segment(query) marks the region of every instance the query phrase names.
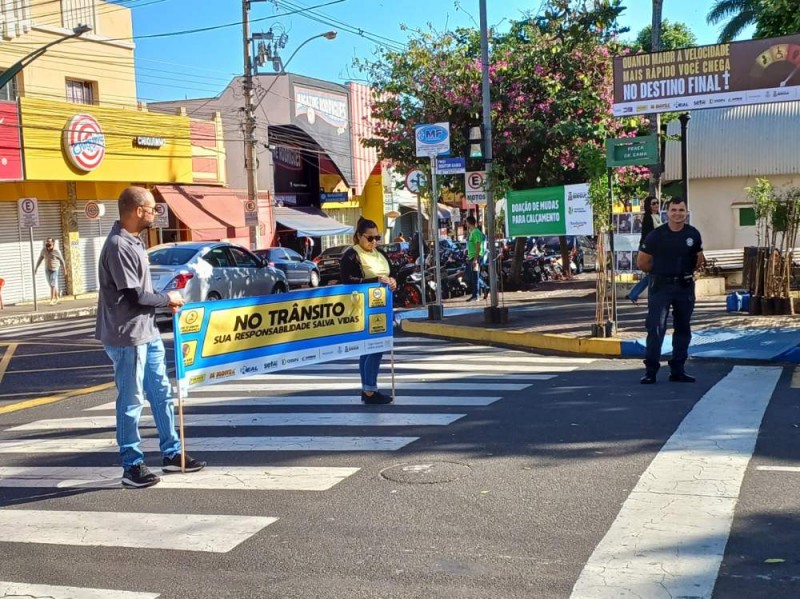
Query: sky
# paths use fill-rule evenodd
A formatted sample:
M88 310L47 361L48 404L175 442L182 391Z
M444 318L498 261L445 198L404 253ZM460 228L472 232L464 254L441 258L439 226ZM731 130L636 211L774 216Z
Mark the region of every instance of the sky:
M314 39L300 49L285 69L289 72L340 83L364 78L353 66L353 59L372 59L378 42L398 49L410 33L402 28L425 28L429 22L439 31L461 26L478 27L478 0L259 0L252 3L251 17L253 33L270 29L289 35L283 55L285 61L307 39L334 29L339 33L334 40ZM145 101L171 100L217 96L232 78L243 73L242 12L240 0L126 0L133 9L139 99ZM704 19L713 0L664 0L663 19L686 23L696 36L700 45L715 43L719 28L707 25ZM537 13L542 0L487 0L488 23L502 28L504 20L518 19L527 12ZM625 37L631 38L651 21L651 0L624 0L625 10L620 23L631 30ZM201 28L214 28L207 31L177 35L173 33ZM308 7L323 6L314 10L317 20L309 19Z

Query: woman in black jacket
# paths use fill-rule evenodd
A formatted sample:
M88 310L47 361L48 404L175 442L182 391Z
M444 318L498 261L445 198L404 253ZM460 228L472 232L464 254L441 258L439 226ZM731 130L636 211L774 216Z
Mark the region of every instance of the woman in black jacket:
M396 288L396 281L390 276L390 265L388 259L377 248L378 243L382 238L374 221L361 218L357 224L353 239L354 245L343 254L340 260L340 283L345 284L355 284L379 282L388 285L391 292ZM367 404L387 404L392 402L392 398L383 394L378 391L377 382L381 359L383 354L380 352L361 356L359 360L359 369L362 386L361 401Z

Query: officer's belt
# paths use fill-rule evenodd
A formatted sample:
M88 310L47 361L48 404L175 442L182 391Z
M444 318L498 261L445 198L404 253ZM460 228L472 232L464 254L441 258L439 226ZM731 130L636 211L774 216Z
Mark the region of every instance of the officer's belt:
M675 276L651 275L655 281L660 283L679 284L685 283L693 281L693 276L690 274L687 275Z

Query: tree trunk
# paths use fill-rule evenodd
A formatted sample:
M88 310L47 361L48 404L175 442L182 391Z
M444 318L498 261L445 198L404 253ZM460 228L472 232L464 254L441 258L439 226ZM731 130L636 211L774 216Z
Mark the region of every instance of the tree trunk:
M658 52L661 48L662 16L663 4L663 0L652 0L651 42L652 52ZM651 166L651 173L649 183L649 194L661 198L661 181L662 177L661 166L663 160L659 160L657 164ZM650 114L650 135L660 136L660 114Z

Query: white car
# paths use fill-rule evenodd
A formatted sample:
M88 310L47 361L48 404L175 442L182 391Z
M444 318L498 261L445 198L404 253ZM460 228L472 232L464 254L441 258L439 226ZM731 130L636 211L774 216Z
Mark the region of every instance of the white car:
M207 242L178 242L155 246L147 251L153 288L158 294L177 290L188 303L274 294L288 292L289 286L285 275L243 247L226 242L211 241ZM169 310L165 308L157 311L169 314Z

